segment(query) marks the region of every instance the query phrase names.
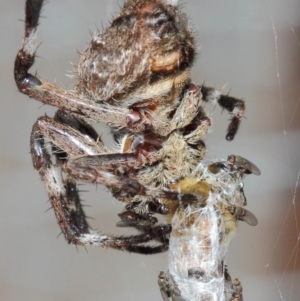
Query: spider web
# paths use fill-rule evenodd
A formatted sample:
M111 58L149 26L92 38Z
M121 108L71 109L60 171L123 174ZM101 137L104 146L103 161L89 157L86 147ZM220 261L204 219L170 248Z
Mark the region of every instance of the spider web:
M209 20L218 20L218 25L211 24L211 33L200 27L201 43L200 60L201 70L214 69L206 83L216 83L217 87L221 87L227 72L230 76L229 85L232 95L237 96L241 95L246 101L246 119L235 141L229 145L222 141L216 133L212 133L208 139L210 154L219 157L226 156L226 151L242 155L259 166L263 172L259 179L253 176L245 178L245 192L248 199L248 209L258 217L259 224L255 229L241 223L239 232L229 250L227 263L232 276L240 278L244 287L244 300L299 300L300 291L299 286L300 275L299 240L300 236L299 227L299 200L300 155L299 112L300 91L298 83L300 79L300 42L299 18L296 13L300 8L300 4L295 1L281 1L231 1L224 3L220 1L203 1L198 7L204 9L201 14ZM219 132L219 128L224 128L224 122L217 120L218 114L217 109L214 114L214 130ZM208 10L212 10L214 15L207 17ZM200 26L205 26L203 19ZM214 63L216 56L218 61Z

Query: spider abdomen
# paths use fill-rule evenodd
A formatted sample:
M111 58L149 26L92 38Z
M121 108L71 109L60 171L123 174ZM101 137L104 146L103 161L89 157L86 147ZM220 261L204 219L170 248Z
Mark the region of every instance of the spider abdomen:
M120 106L127 107L152 98L162 106L169 106L171 102L176 102L185 84L189 81L190 71L194 58L195 48L192 33L181 18L177 6L168 5L168 1L156 1L146 0L140 1L132 0L125 3L122 11L105 31L95 36L82 54L78 66L78 77L77 92L96 101L106 101Z

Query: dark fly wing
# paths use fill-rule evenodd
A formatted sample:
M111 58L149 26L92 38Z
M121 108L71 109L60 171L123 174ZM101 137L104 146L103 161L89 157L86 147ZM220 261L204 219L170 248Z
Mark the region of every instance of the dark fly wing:
M235 166L236 169L243 172L245 174L249 174L260 175L261 173L260 169L253 163L250 161L240 156L233 155L229 155L228 157L228 161L227 162L232 165Z
M253 163L248 160L244 158L245 162L244 167L245 165L245 169L249 171L251 173L255 175L259 176L261 173L260 169Z
M258 221L255 215L249 211L245 209L242 209L246 212L245 213L244 215L240 217L240 220L244 221L248 224L252 226L256 226L258 223Z

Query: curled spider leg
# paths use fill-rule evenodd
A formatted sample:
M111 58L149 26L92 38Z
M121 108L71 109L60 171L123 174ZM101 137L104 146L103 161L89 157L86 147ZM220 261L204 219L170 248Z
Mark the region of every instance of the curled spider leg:
M244 115L245 105L244 101L230 96L221 94L220 92L210 87L201 86L202 99L206 102L215 102L217 101L219 105L233 115L227 130L226 139L229 141L233 140L239 128L241 120Z
M14 68L14 76L18 89L23 93L44 103L55 106L63 110L67 110L81 116L83 115L88 116L93 120L107 122L119 126L123 127L127 126L128 120L125 119L128 118L130 111L125 109L117 108L107 105L97 105L95 102L82 98L71 92L67 92L36 77L28 72L34 63L37 48L39 44L36 41L36 33L39 22L39 19L44 0L26 0L25 15L25 32L21 48L16 56ZM115 119L115 124L113 122Z
M46 150L42 136L36 134L31 136L31 153L34 166L38 171L41 179L45 184L52 207L54 210L57 220L62 232L69 243L79 244L76 238L87 232L89 228L82 209L76 186L68 186L62 178L60 169L52 164L49 153Z
M44 131L43 125L56 122L48 117L43 117L35 123L33 127L30 142L31 152L33 164L38 171L41 179L45 184L49 199L54 210L57 220L62 232L69 243L75 244L84 245L80 240L80 238L91 230L86 220L86 216L82 207L78 191L74 180L62 172L62 162L66 159L64 154L60 152L56 154L56 158L59 164L54 165L51 160L51 156L47 151L45 146L43 133ZM79 140L83 146L80 133L71 128L66 128L70 131L63 131L65 126L59 127L59 124L54 124L57 126L56 129L65 135L77 135ZM90 142L90 150L98 151L97 146L91 139L86 139L85 143ZM101 238L105 241L105 236Z
M98 103L102 100L93 101L80 96L72 92L65 91L49 83L44 81L36 76L28 73L29 69L33 66L38 46L39 45L36 41L37 36L36 32L39 24L39 20L44 0L27 0L25 10L25 28L23 41L20 49L16 57L14 67L14 75L15 81L20 92L29 96L46 104L58 107L62 111L68 111L82 117L87 117L92 121L101 122L105 122L110 125L120 127L125 127L129 126L133 131L139 132L154 124L153 120L149 120L143 115L137 112L132 113L132 110L111 105L102 102Z
M110 235L102 235L94 233L90 230L83 211L76 186L72 182L66 181L62 176L60 165L56 166L51 162L50 156L45 147L43 136L34 129L31 138L31 152L34 166L38 171L41 178L44 182L49 196L50 201L63 234L69 243L77 245L88 245L108 247L125 251L147 254L152 254L165 251L168 247L167 245L152 246L141 246L137 245L153 240L156 237L170 234L171 229L169 225L160 225L152 228L148 228L144 233L127 237L123 236L118 237Z
M75 184L68 174L62 173L62 164L56 165L52 164L50 156L45 147L44 142L44 136L54 143L55 147L67 153L72 157L76 157L82 155L98 154L105 151L102 144L98 140L98 136L94 130L79 120L70 115L59 112L55 115L57 120L63 121L63 124L48 117L41 117L34 125L31 137L31 150L34 166L38 171L41 178L45 183L49 198L62 231L69 243L80 245L90 245L108 247L125 251L134 252L144 254L153 254L166 251L168 247L168 239L166 236L170 233L171 229L169 225L163 225L144 228L142 234L128 237L117 237L105 235L101 235L91 232L83 211L77 189ZM151 246L135 245L147 242L156 238L165 242L157 246ZM60 161L68 161L62 158L58 154L57 156ZM67 137L71 142L73 143L65 143ZM128 154L124 154L128 163ZM110 155L103 155L105 159ZM120 160L124 160L121 155Z

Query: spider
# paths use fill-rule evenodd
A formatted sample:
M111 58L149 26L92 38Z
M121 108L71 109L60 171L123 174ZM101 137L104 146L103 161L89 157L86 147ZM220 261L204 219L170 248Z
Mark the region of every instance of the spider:
M77 73L78 80L74 91L66 91L28 72L34 63L37 48L36 35L43 0L26 0L24 40L15 60L14 75L18 90L32 98L58 108L54 118L40 117L33 126L30 141L30 147L33 164L45 186L59 225L67 241L72 244L107 247L142 254L153 254L167 251L170 245L169 261L174 260L175 256L193 258L176 251L176 237L189 238L180 234L181 229L189 229L197 239L207 243L206 249L212 248L212 244L206 238L210 230L203 234L194 231L196 224L201 223L208 229L217 229L219 258L211 274L206 274L201 266L184 264L184 275L180 274L180 266L174 262L175 271L169 270L167 278L160 275L159 282L164 300L193 300L184 294L186 278L189 292L199 292L198 285L191 289L190 285L207 283L212 275L221 282L230 278L223 264L226 247L236 228L237 219L252 225L257 225L256 216L242 207L246 204L242 181L245 174L260 174L259 169L251 162L241 157L232 155L225 161L207 161L204 139L211 126L211 119L206 111L206 103L217 103L232 115L226 136L227 141L234 139L244 113L245 106L244 101L221 93L209 87L193 84L189 74L195 58L195 40L184 13L180 11L177 0L126 0L120 13L111 23L107 29L93 37L91 42L80 56ZM119 214L119 226L136 228L140 233L132 236L116 236L95 233L87 223L76 185L78 181L105 185L115 198L124 203L125 211ZM107 123L117 144L117 150L108 149L91 125L92 121ZM241 287L236 288L234 282L230 286L231 300L242 300ZM167 224L158 224L155 214L168 215ZM51 142L54 156L45 147L46 140ZM213 216L197 214L207 209ZM146 245L154 240L156 245ZM221 284L220 289L224 295L224 288ZM180 248L185 245L180 241Z
M190 175L205 155L204 135L209 131L211 121L205 111L205 103L214 101L233 115L227 131L226 140L232 140L237 132L245 108L244 101L220 93L211 88L194 84L190 80L190 70L194 61L195 53L194 36L187 23L185 15L180 12L177 2L169 0L130 0L125 2L120 14L113 20L108 28L94 37L89 45L81 54L78 66L78 82L75 87L75 91L66 91L27 72L34 63L37 48L36 33L43 0L26 0L25 32L23 42L15 60L14 73L16 83L19 91L43 103L55 106L58 110L54 118L42 117L37 120L33 127L30 140L30 146L33 164L44 183L61 230L68 242L77 245L93 245L113 248L137 253L150 254L166 251L168 247L167 241L171 228L170 224L141 227L137 225L143 233L128 237L117 237L110 235L99 235L91 230L86 220L76 186L77 181L102 184L109 188L115 198L125 203L127 210L136 215L135 219L149 221L155 213L166 215L173 211L178 200L189 202L195 200L195 196L170 190L170 185ZM105 122L111 127L114 138L118 144L118 150L109 150L89 123L93 122ZM45 147L45 139L49 140L58 152L55 164ZM160 245L152 247L142 244L152 240L162 241ZM129 218L125 213L122 218L129 224Z

